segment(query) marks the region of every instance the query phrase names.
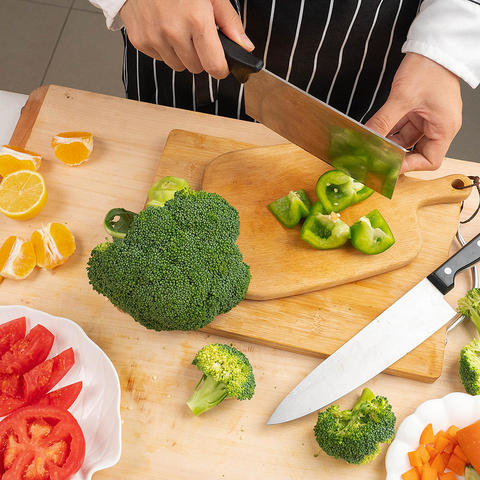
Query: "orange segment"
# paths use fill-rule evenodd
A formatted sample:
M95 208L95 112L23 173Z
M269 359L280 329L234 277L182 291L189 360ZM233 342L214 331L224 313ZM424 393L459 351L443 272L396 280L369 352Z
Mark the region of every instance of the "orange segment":
M0 212L11 218L24 220L32 218L42 210L47 200L47 195L45 183L43 177L37 172L26 170L21 170L7 175L0 184Z
M93 135L88 132L62 132L53 137L51 145L57 158L66 164L72 166L79 165L88 159L93 148Z
M3 145L0 150L0 176L4 177L13 172L20 170L30 170L35 171L40 167L41 161L41 156L33 152L17 147L10 145Z
M35 231L32 235L31 239L35 252L38 266L47 269L52 269L64 263L75 252L75 239L69 230L63 225L59 223L49 223L48 225Z
M29 241L25 241L15 236L10 236L5 242L0 249L0 276L17 280L26 278L32 272L36 265L36 258L32 243Z

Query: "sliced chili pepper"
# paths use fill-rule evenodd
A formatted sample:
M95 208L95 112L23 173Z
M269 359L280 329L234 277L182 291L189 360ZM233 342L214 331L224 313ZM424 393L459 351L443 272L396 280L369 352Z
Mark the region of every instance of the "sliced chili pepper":
M291 191L285 196L269 204L268 207L273 214L285 227L290 228L298 224L301 219L308 216L311 208L311 203L305 190L302 189L297 191Z
M328 213L341 211L353 204L365 199L373 193L373 190L365 186L340 170L333 170L325 173L318 179L316 187L316 194Z
M364 253L372 255L384 252L395 243L394 237L387 223L378 210L375 209L360 219L351 226L351 244L360 251Z
M338 214L333 212L328 215L320 213L313 213L307 217L301 231L301 238L314 247L318 249L330 249L337 248L345 244L349 238L350 234L350 229L348 225L340 219Z

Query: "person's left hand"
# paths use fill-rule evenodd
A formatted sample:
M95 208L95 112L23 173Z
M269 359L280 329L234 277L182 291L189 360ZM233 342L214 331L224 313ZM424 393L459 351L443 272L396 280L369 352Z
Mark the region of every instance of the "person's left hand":
M461 127L462 119L462 103L459 80L457 76L442 66L426 57L413 53L407 53L396 72L387 102L367 121L366 126L406 148L416 145L414 151L406 155L401 171L424 170L433 170L439 167L453 139Z

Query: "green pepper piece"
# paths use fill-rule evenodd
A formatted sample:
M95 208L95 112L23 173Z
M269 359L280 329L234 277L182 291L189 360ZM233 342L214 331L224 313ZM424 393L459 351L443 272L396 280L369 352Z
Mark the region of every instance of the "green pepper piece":
M369 171L367 158L365 156L357 155L345 155L335 158L332 163L336 168L341 170L360 181L365 182Z
M291 228L299 223L300 219L308 216L311 207L311 203L305 190L302 189L297 191L291 191L285 196L269 204L268 208L283 225L288 228Z
M370 188L355 180L353 180L353 188L355 192L353 200L353 203L357 203L362 201L369 197L369 196L373 194L374 190Z
M301 232L301 238L315 248L324 250L338 248L346 243L350 236L350 227L338 217L340 216L334 212L327 215L320 213L313 213L308 216L303 225Z
M342 171L338 170L334 170L324 173L318 180L316 186L316 193L318 198L323 205L327 213L336 212L343 210L352 204L354 200L355 192L353 185L353 179Z
M148 192L148 197L147 206L163 206L165 202L173 198L176 191L190 188L189 183L185 180L181 178L171 176L167 176L162 178L151 187Z
M374 209L351 226L351 243L355 248L364 253L372 255L381 253L391 247L395 242L394 236L387 223L378 210Z
M319 201L315 201L311 208L309 215L318 214L316 213L326 214L328 213L321 202Z

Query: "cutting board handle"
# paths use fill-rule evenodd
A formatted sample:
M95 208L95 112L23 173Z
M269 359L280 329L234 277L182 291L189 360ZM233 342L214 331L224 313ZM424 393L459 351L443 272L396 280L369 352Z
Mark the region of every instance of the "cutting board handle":
M408 186L401 194L410 197L409 201L416 202L418 207L446 203L459 203L468 197L471 189L460 189L453 187L457 182L461 185L469 185L473 182L466 176L461 174L455 174L428 181L417 181L409 182Z

